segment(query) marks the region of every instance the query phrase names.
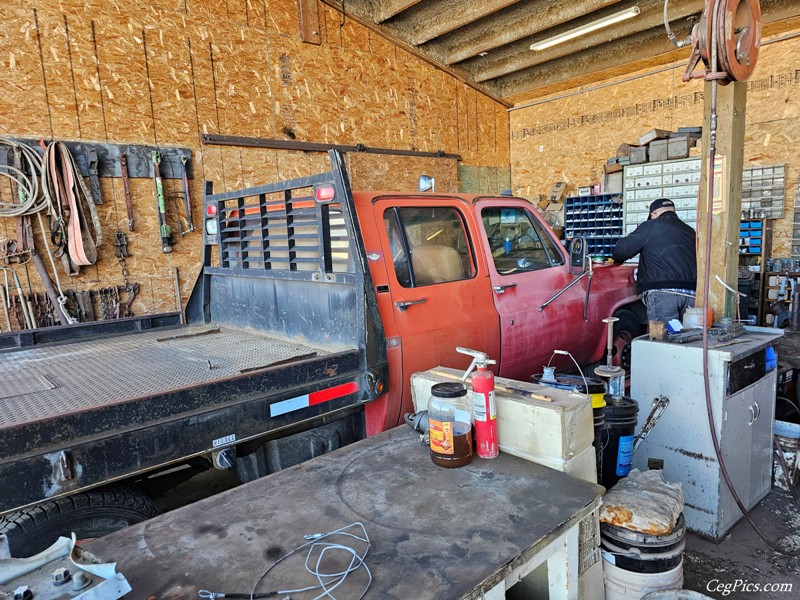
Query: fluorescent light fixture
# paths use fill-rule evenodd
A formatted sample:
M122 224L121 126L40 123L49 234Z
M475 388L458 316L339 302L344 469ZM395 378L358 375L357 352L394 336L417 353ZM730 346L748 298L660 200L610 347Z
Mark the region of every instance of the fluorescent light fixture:
M530 47L531 50L540 51L598 30L639 15L641 11L638 6L634 6L582 26L573 29L539 42L534 43Z

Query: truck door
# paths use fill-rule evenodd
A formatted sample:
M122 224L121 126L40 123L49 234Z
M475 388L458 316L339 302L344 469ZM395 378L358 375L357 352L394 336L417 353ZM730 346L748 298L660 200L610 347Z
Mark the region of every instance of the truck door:
M374 213L386 261L395 326L403 356L403 412L413 410L410 389L410 374L440 365L464 369L471 359L456 352L456 346L471 347L498 358L499 346L499 318L493 303L490 281L485 260L476 249L473 239L478 230L466 203L460 199L431 197L403 199L393 198L377 199Z
M494 303L500 316L501 330L501 351L500 376L527 381L532 374L542 372L542 367L550 361L554 349L569 350L578 362L586 362L596 346L596 340L587 339L583 313L586 290L586 280L578 283L540 312L539 307L577 276L569 273L567 251L539 221L532 206L496 199L476 202L476 216L482 227L484 245L492 284ZM562 367L573 364L568 357L555 356L551 364Z

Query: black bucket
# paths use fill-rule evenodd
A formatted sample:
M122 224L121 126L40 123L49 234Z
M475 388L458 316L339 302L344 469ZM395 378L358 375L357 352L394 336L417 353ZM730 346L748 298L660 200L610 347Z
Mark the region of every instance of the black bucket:
M641 533L614 526L607 523L601 523L601 545L603 550L614 555L615 566L629 571L641 573L662 573L672 570L681 564L684 547L685 525L682 513L678 519L675 529L671 533L658 536Z
M627 476L631 469L635 428L637 423L638 403L633 399L626 397L616 397L608 395L605 397L606 405L603 410L605 423L605 437L602 455L601 472L599 483L609 489L621 478Z
M605 419L604 408L606 401L607 384L603 379L592 377L583 377L579 375L550 374L544 373L531 376L532 382L559 389L574 390L589 395L592 403L594 422L594 440L593 445L596 452L596 466L598 483L601 478L603 459L603 448L607 444L608 436L604 428Z

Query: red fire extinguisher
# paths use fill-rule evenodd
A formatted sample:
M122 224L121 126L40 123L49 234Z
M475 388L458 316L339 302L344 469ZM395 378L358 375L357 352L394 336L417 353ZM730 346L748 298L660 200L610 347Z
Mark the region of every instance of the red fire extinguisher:
M462 382L466 380L473 369L478 369L472 376L471 383L473 398L473 413L475 430L476 452L478 457L488 459L497 457L499 452L496 409L494 395L494 375L489 369L489 365L496 364L495 360L489 359L486 353L466 348L458 347L457 352L473 356L473 361L462 378Z

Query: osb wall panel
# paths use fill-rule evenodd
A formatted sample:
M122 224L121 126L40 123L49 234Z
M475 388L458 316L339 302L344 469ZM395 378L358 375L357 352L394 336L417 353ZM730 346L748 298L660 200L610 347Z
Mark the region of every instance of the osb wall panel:
M458 153L469 167L508 168L510 135L505 108L384 40L327 6L318 4L322 45L305 44L299 38L297 2L286 0L171 0L147 7L135 0L35 0L24 7L0 6L0 56L5 77L0 80L0 134L8 136L148 144L164 147L188 147L193 153L195 179L191 182L195 223L201 223L202 181L211 180L217 192L310 174L329 168L324 154L199 145L200 134L210 133ZM137 231L128 232L123 187L119 179L102 179L101 188L105 203L98 208L105 235L98 262L71 279L59 272L64 288L84 291L120 285L126 280L142 285L132 310L137 314L171 311L175 308L174 277L179 274L181 300L185 304L197 274L202 253L200 233L178 236L179 226L186 223L179 196L180 181L166 180L168 219L174 233L174 252L162 255L152 180L131 179ZM456 160L354 154L346 157L352 184L355 189L414 190L420 174L434 175L439 192L460 189ZM124 266L114 257L113 236L118 229L128 234L130 256ZM16 237L14 222L0 218L0 239ZM31 272L32 286L39 290L36 274ZM9 196L5 182L0 197ZM39 232L37 247L43 249Z
M615 155L616 148L623 142L635 143L639 136L653 128L673 130L681 126L697 126L702 124L704 100L702 82L683 83L680 79L685 65L681 63L666 71L650 74L643 71L637 79L510 111L511 161L513 189L516 194L527 196L546 193L554 181L566 181L574 188L600 178L606 159ZM785 218L775 221L772 256L788 256L791 250L792 216L800 166L800 103L797 98L800 91L800 37L762 46L759 64L748 86L745 143L745 165L787 164Z

